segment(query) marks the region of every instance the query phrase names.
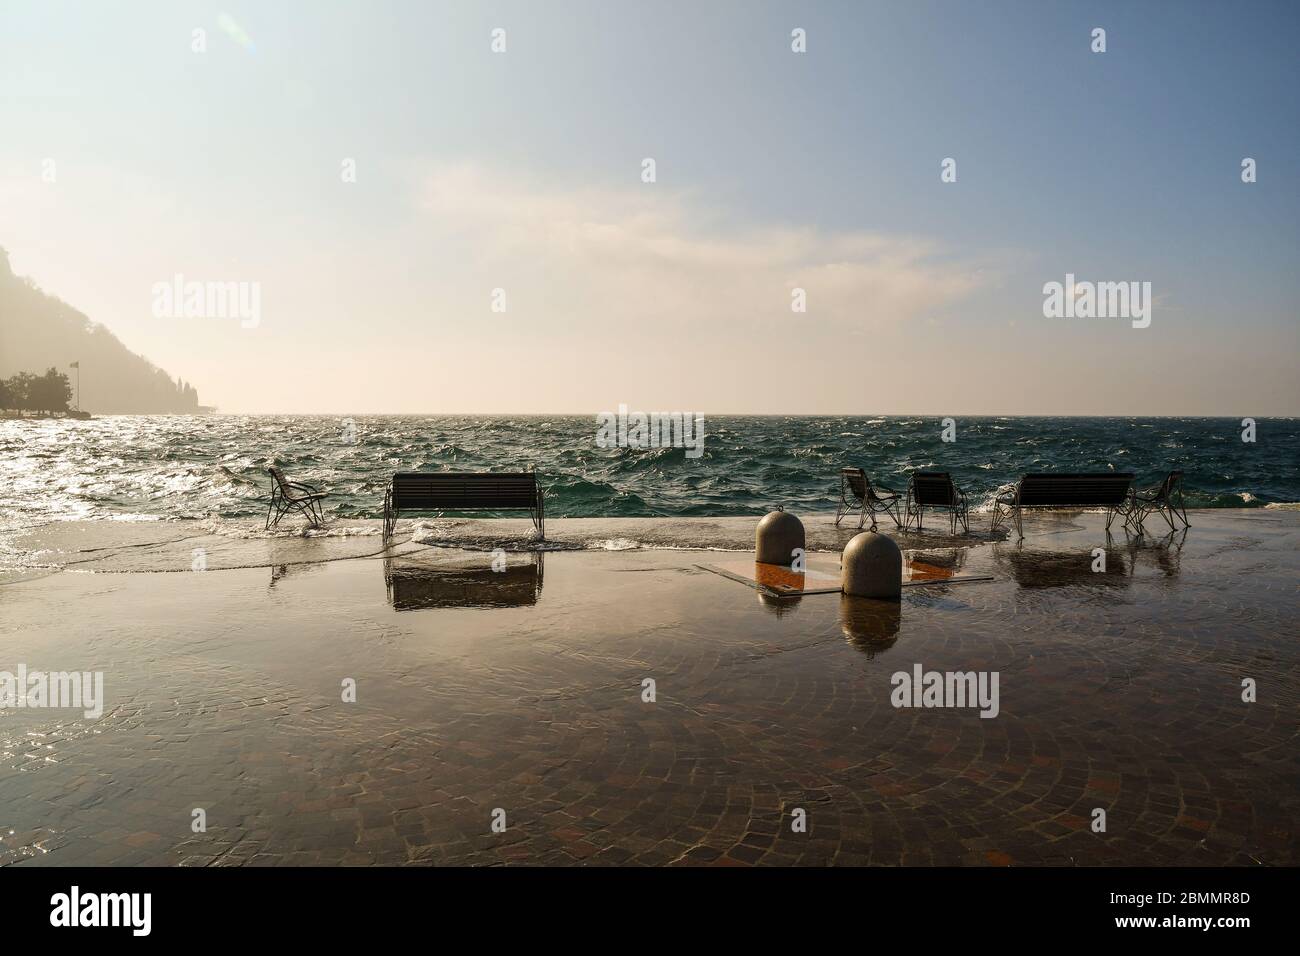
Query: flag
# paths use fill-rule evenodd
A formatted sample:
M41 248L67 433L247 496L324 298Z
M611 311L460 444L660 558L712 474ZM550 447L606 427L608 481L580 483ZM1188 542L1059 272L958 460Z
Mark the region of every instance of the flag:
M79 361L78 361L71 363L69 367L75 369L79 369Z

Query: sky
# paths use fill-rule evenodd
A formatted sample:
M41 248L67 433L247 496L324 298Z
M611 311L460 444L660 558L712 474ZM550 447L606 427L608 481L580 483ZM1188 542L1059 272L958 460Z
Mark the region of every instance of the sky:
M587 413L618 408L760 414L1300 415L1300 143L1297 75L1300 5L1287 3L625 2L415 3L351 0L96 3L0 0L0 240L15 270L85 313L227 413ZM1127 317L1046 317L1044 285L1077 281L1151 283L1151 324L1139 328ZM258 316L158 314L158 288L183 282L236 282L257 293ZM1255 159L1256 182L1241 181L1245 157ZM1105 52L1093 52L1095 28L1105 29ZM942 179L944 159L955 160L955 182Z

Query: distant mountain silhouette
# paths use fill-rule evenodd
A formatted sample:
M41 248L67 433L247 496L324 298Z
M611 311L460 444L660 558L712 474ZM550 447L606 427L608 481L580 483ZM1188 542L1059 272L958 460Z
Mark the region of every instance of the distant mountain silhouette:
M197 391L126 348L112 333L62 301L42 291L30 278L17 277L12 271L6 251L0 247L0 379L25 371L39 373L52 366L76 378L67 368L73 361L80 361L82 373L80 404L88 412L108 414L190 413L199 411Z

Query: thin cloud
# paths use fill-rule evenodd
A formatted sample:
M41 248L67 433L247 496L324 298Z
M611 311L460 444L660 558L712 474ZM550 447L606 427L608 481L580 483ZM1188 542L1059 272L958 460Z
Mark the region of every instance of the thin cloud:
M721 227L724 213L657 183L625 188L587 187L564 189L470 164L440 167L424 179L421 201L431 229L469 259L478 283L507 289L515 303L555 302L560 288L569 323L614 311L628 321L758 323L791 317L791 290L806 289L809 315L820 323L893 327L947 308L994 280L989 271L945 258L938 243L912 237L788 227Z

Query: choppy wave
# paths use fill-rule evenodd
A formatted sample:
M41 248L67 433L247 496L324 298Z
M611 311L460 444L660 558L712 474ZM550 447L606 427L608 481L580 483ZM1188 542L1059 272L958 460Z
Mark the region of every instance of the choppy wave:
M555 517L732 516L759 514L777 503L807 511L832 510L838 497L838 468L850 464L863 466L878 483L902 490L910 472L923 467L950 471L974 502L987 510L997 489L1027 471L1132 471L1141 482L1155 481L1173 467L1186 471L1187 503L1195 508L1260 508L1300 503L1300 423L1295 419L1259 419L1255 444L1242 443L1238 419L958 418L956 442L943 442L940 419L871 417L727 417L706 419L704 455L689 459L682 449L597 448L594 417L480 417L120 416L82 422L0 421L0 527L18 527L45 520L253 519L265 514L269 489L266 467L279 464L292 478L329 489L328 512L339 519L377 518L388 477L397 470L515 470L535 466L548 490L547 514Z

